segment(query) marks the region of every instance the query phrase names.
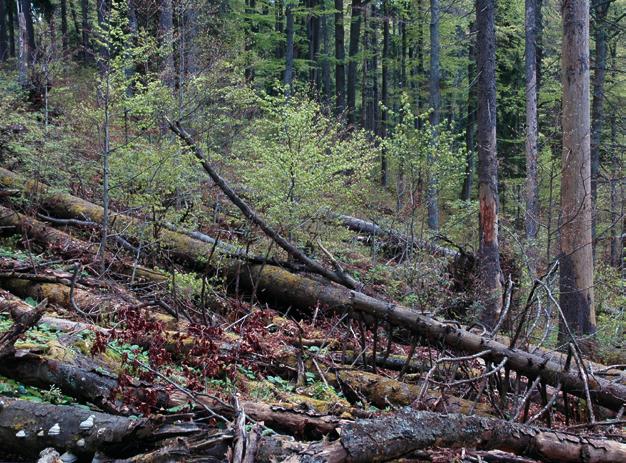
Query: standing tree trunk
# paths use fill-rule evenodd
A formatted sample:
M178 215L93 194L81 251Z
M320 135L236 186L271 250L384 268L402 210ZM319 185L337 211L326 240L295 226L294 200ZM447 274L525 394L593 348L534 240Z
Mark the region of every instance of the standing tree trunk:
M430 91L430 105L432 110L430 120L433 130L434 139L432 141L435 147L437 146L437 138L438 128L440 121L440 58L439 25L440 9L439 0L430 0L431 17L430 22L430 39L431 43L430 52L430 77L429 81ZM428 214L428 225L430 229L435 231L439 229L439 220L438 201L437 180L435 176L431 171L428 182L427 198ZM429 156L428 163L432 167L433 161L432 156Z
M539 209L538 172L538 147L537 92L536 52L537 12L537 0L525 0L525 26L526 30L525 43L525 65L526 87L526 207L525 223L526 238L530 240L537 238L538 228Z
M477 51L478 92L477 111L478 177L479 183L479 228L480 242L478 255L480 275L485 291L484 309L481 318L482 322L488 327L493 327L499 317L502 305L502 279L499 259L498 226L499 201L498 192L498 169L496 135L496 84L495 61L496 55L495 44L495 0L476 0Z
M293 7L292 3L288 1L286 7L286 45L285 58L286 64L284 78L285 90L288 96L291 92L294 70L294 22Z
M13 12L13 5L16 3L10 2L6 2L7 18L7 23L9 46L9 52L11 57L16 57L16 43L15 36L15 22Z
M473 183L475 143L476 107L476 86L475 81L476 71L475 24L471 22L469 28L468 62L467 71L468 80L467 107L467 117L465 127L466 159L465 174L461 196L461 200L470 201Z
M161 0L160 3L159 26L159 34L160 42L163 53L163 61L162 80L165 85L173 89L175 82L174 61L173 40L173 11L172 0Z
M321 24L322 44L321 67L321 72L322 76L321 78L323 98L324 104L331 104L332 92L330 69L330 45L329 28L327 15L326 3L322 0L321 5L323 9L320 19Z
M390 36L389 21L389 0L383 0L382 6L383 22L383 40L382 63L381 101L383 106L381 116L380 128L379 135L384 139L387 135L388 113L389 67ZM381 154L381 186L386 187L388 183L388 166L386 154L383 150Z
M67 0L60 0L61 29L62 41L62 45L63 57L68 53L69 47L68 25L67 18Z
M563 91L562 102L562 128L563 132L561 194L562 225L560 231L560 305L570 330L576 335L586 335L595 333L596 323L593 302L593 278L591 182L590 143L590 108L589 99L590 87L589 64L589 0L563 0L562 7L563 38L562 42L561 69ZM562 319L558 338L563 342L569 342L568 331Z
M82 29L82 54L83 62L86 63L89 61L90 45L89 45L91 26L90 18L89 13L89 0L81 0Z
M595 55L591 117L591 184L592 206L592 231L594 251L595 251L596 227L598 210L597 205L597 191L598 179L600 168L600 150L601 138L604 115L603 107L604 97L604 86L606 70L607 52L607 45L606 20L611 0L592 0L592 7L594 14Z
M360 34L363 11L363 5L361 0L352 0L351 9L350 40L349 38L349 58L347 76L347 119L350 124L354 124L358 119L355 114L356 110L357 67L357 56L359 52Z
M9 53L8 35L7 20L7 11L9 5L4 2L0 2L0 62L3 62L7 60Z
M344 7L343 0L335 0L335 54L335 59L336 63L335 68L335 81L336 107L337 113L341 114L345 109L346 102L345 99L345 54L344 31Z
M24 4L23 0L16 0L16 7L18 23L18 81L22 88L27 88L29 83L29 79L28 72L29 66L28 55L29 57L27 31L25 15L23 6Z

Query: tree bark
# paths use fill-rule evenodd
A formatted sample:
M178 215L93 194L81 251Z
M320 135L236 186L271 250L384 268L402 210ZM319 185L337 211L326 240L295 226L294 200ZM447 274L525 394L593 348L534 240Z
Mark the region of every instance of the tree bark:
M474 22L471 22L469 27L468 48L468 60L467 73L469 86L467 96L467 113L465 129L466 160L465 173L461 196L461 200L470 201L473 187L474 163L474 155L476 151L475 140L476 112L476 54L475 37L476 31Z
M357 56L359 52L359 47L361 32L361 26L364 6L361 0L352 0L351 9L350 37L349 42L349 57L347 75L347 117L348 123L353 124L360 119L356 115L356 99L357 77Z
M62 41L62 45L63 57L68 53L69 49L68 21L67 20L67 0L60 0L61 29Z
M335 58L336 62L335 67L335 81L336 109L338 114L342 114L345 110L346 103L345 98L346 85L345 78L345 54L344 31L344 5L343 0L335 0L334 5L336 11L334 15L335 27Z
M135 419L107 414L73 406L57 405L12 399L3 397L0 415L0 441L3 445L2 450L33 458L43 449L52 447L62 452L69 451L78 456L87 457L100 450L112 455L134 448L140 449L153 435L156 439L198 432L199 428L195 425L182 423L163 426L163 433L159 432L159 426L144 418ZM90 429L81 429L80 424L88 420L91 415L94 424ZM58 433L49 432L54 427L58 427ZM20 431L24 431L22 437L16 436Z
M292 3L288 1L286 7L286 36L285 67L284 82L286 94L291 94L292 83L294 75L294 22L293 7Z
M382 6L383 22L383 40L382 63L381 101L382 105L380 128L379 133L382 139L387 138L388 112L389 79L390 51L389 4L389 0L383 0ZM381 155L381 186L386 187L388 183L388 163L384 149Z
M562 84L563 88L562 109L563 147L562 155L561 202L562 224L560 230L560 305L570 330L576 335L593 335L596 329L596 321L593 298L592 214L590 148L590 116L589 93L590 89L589 66L589 0L564 0L562 4L563 29L562 54ZM563 342L571 342L562 319L558 338Z
M596 228L598 211L597 202L598 179L600 171L600 150L604 117L604 89L607 61L607 39L606 22L611 0L593 0L592 2L595 43L595 55L591 117L591 133L590 146L591 168L591 190L592 212L592 233L594 252L596 243Z
M173 12L172 0L160 0L159 15L159 31L160 45L164 55L162 65L162 79L164 84L172 89L175 84L174 49Z
M477 50L478 87L477 128L479 189L479 227L480 243L478 257L481 281L485 293L484 308L480 319L486 327L493 327L499 317L502 306L503 289L499 257L498 228L499 201L498 192L498 167L496 137L496 123L495 22L495 0L477 0L476 4Z
M616 441L588 438L572 434L544 430L502 420L455 414L442 414L412 410L408 407L395 414L348 423L342 426L339 440L327 445L312 444L308 452L300 452L307 457L294 457L284 462L299 462L335 463L346 462L380 462L394 460L409 455L418 450L433 447L464 447L484 449L498 449L546 461L565 463L608 463L626 460L626 444Z
M7 11L6 11L9 7L8 2L0 2L0 62L3 62L7 60L9 56L8 29L7 15Z
M525 0L525 26L526 30L525 41L525 65L526 87L526 208L525 221L526 239L533 240L537 238L539 219L538 161L538 133L537 86L537 55L536 51L537 43L537 0Z
M80 0L81 5L82 27L82 59L84 63L88 63L90 57L90 53L91 49L90 44L91 23L89 9L89 0Z
M440 7L439 0L430 0L430 41L431 45L430 50L430 77L429 81L430 99L430 104L432 111L430 118L430 122L433 128L433 134L434 138L431 142L437 147L437 133L439 129L441 100L440 95L440 48L439 37ZM429 229L435 231L439 230L439 219L437 179L431 169L428 181L427 194L428 224ZM432 156L429 156L428 163L432 166L433 161Z

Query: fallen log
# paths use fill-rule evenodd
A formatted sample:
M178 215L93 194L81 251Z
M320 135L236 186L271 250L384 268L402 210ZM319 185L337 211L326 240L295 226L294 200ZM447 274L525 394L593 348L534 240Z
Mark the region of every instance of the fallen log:
M340 224L352 231L359 233L364 233L371 236L381 237L389 243L393 247L401 250L412 248L424 250L434 255L438 255L455 259L462 254L453 249L441 246L431 242L411 237L396 230L384 228L373 222L345 215L338 215L336 218Z
M36 325L42 316L47 303L46 299L34 309L25 313L21 313L14 317L14 323L8 330L0 334L0 363L13 354L15 342L29 329Z
M120 455L149 446L151 440L158 440L177 435L182 436L198 432L200 428L192 423L167 424L157 420L137 419L97 412L73 406L57 405L0 397L0 450L34 458L41 450L51 447L60 452L68 451L78 456L92 456L97 450L111 456Z
M380 409L390 406L403 406L412 404L419 396L423 383L409 384L367 372L349 369L338 369L334 376L329 374L329 382L341 388L348 397L355 395L358 401L360 395ZM446 394L439 394L431 389L424 398L422 406L434 411L450 413L460 413L467 414L472 412L488 416L494 414L491 406L481 403L477 403Z
M507 359L506 365L519 373L532 378L540 377L547 384L555 387L560 383L564 390L584 399L586 397L585 384L578 371L564 370L560 354L542 351L534 354L518 349L511 348L494 340L423 315L412 309L379 300L360 293L335 286L321 284L309 278L297 276L278 268L266 266L254 266L247 269L247 273L241 275L240 281L250 288L257 287L259 296L271 301L280 301L296 307L310 307L313 301L333 310L350 310L367 314L379 319L408 329L417 334L434 342L442 342L457 350L473 354L488 350L483 359L497 364ZM591 375L588 382L592 399L599 404L611 409L617 411L626 403L626 385Z
M397 459L434 446L460 448L497 449L549 462L570 463L611 463L626 461L626 444L616 441L580 436L574 434L540 429L502 420L456 414L442 414L406 408L396 414L348 423L342 426L339 440L329 444L312 444L305 450L283 461L291 463L299 462L303 463L382 462Z
M98 244L86 242L75 237L65 232L49 226L33 218L0 205L0 226L3 234L12 233L19 233L27 240L33 240L54 253L68 259L80 259L84 261L85 257L94 255L97 251ZM104 257L107 267L119 273L127 275L134 275L138 280L153 281L166 281L169 277L160 272L125 260L106 251Z

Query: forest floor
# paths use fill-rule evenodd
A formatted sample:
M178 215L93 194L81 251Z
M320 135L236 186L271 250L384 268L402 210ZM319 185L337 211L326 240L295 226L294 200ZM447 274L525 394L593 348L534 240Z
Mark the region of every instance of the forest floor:
M348 271L367 276L366 297L303 271L298 262L286 261L287 269L256 255L233 256L231 247L163 229L154 248L140 255L132 238L132 226L144 219L117 214L114 219L115 237L106 253L99 253L98 206L73 196L51 192L6 170L0 176L2 186L0 268L0 446L4 461L223 461L242 462L265 461L513 461L626 461L624 359L614 352L615 365L603 365L584 359L575 343L563 354L531 345L545 332L541 318L529 306L512 309L504 331L521 335L511 350L508 339L492 335L479 326L464 328L454 308L439 314L402 307L389 289L403 282L391 278L388 268L373 264L366 236L341 257L350 256ZM462 286L467 258L424 255L429 269L436 266ZM469 307L467 289L455 307ZM383 247L389 266L398 256ZM330 268L334 259L330 253L321 257ZM444 291L455 293L452 283Z

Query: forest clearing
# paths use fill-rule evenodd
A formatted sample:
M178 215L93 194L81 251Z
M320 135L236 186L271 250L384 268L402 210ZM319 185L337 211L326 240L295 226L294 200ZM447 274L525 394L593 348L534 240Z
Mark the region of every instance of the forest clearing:
M0 0L0 463L315 462L626 463L626 329L625 0Z

